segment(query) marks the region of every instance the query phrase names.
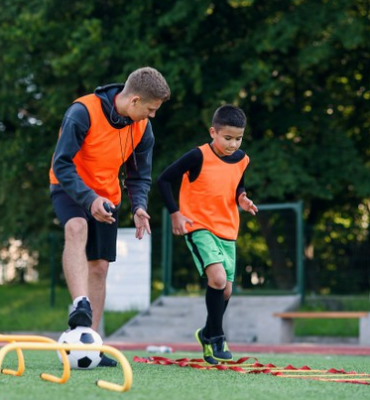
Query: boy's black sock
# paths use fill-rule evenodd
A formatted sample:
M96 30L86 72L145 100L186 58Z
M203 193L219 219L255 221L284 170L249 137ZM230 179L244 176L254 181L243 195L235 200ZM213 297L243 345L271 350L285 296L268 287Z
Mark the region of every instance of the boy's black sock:
M224 314L225 312L229 302L230 298L226 300L225 299L224 310Z
M209 316L207 316L205 327L203 329L203 336L205 336L207 338L211 337L211 327L209 319ZM225 299L224 308L224 314L225 312L229 302L230 298L226 300Z
M209 316L207 315L206 323L204 328L203 329L203 336L205 336L207 338L211 337L211 327L209 319ZM224 308L224 314L225 312L229 302L230 298L226 300L225 299Z
M207 315L206 323L203 329L203 336L207 338L207 339L210 338L211 328L209 320L209 316Z
M219 336L224 334L222 326L223 316L225 308L224 289L215 289L207 285L206 295L205 296L206 306L208 314L207 318L206 325L203 331L203 335L207 338L215 336Z

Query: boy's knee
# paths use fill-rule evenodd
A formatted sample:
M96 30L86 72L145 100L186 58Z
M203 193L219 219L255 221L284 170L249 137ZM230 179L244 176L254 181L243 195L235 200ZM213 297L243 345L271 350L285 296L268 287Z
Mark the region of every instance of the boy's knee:
M207 267L206 272L209 286L213 287L215 289L222 290L226 288L227 284L227 279L225 271L221 264L214 264Z
M221 277L223 276L220 276L216 277L212 278L214 279L209 280L208 284L213 288L218 290L222 290L226 288L226 278Z

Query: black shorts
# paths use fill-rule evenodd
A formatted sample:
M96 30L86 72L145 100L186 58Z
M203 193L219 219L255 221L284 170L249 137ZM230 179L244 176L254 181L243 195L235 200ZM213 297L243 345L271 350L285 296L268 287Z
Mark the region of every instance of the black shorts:
M78 217L83 218L88 222L88 236L86 250L87 259L90 261L102 259L112 262L116 260L116 249L118 221L118 206L113 212L113 217L116 221L112 224L103 223L96 220L88 211L73 200L61 187L53 186L51 193L51 198L54 210L63 227L72 218Z

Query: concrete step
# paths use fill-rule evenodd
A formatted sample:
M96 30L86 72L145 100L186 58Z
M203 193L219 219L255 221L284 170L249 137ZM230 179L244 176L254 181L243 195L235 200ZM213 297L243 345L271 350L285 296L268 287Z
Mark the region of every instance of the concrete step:
M163 296L155 301L148 310L141 313L128 322L110 336L108 340L117 341L159 343L181 342L186 343L195 341L194 333L199 328L203 327L206 319L206 309L204 297L172 296ZM295 309L298 305L300 299L298 295L289 296L233 296L230 301L224 317L224 329L228 342L239 343L248 343L252 342L267 343L275 343L275 334L277 319L272 316L273 312L278 312Z

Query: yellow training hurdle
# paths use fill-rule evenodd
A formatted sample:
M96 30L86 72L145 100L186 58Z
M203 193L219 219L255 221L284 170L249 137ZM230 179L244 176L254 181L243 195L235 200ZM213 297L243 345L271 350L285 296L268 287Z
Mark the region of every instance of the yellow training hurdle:
M0 342L21 342L19 341L29 342L57 343L56 341L50 338L42 336L34 335L8 335L0 334ZM0 366L0 373L16 376L21 376L25 369L25 365L23 353L21 348L17 347L16 349L18 360L18 369L17 371L9 369L1 369L1 363ZM64 383L69 379L70 375L70 365L69 360L65 351L60 351L61 356L63 363L63 373L61 378L53 377L53 382Z
M67 356L66 351L71 350L86 350L86 346L93 350L111 354L121 364L123 375L123 383L122 385L102 380L95 381L98 387L119 392L124 392L129 390L132 385L133 377L132 368L124 355L116 349L107 345L81 344L74 344L58 343L51 339L42 336L14 335L0 335L0 341L11 342L0 349L0 369L1 373L17 376L22 375L25 369L25 364L22 350L52 350L59 351L61 355L63 363L63 374L61 378L45 373L40 374L40 377L45 380L56 383L63 383L67 382L70 376L70 364ZM1 367L4 359L7 353L14 350L17 352L18 360L18 371L6 369L2 370Z

